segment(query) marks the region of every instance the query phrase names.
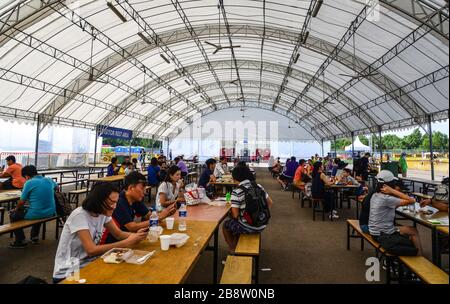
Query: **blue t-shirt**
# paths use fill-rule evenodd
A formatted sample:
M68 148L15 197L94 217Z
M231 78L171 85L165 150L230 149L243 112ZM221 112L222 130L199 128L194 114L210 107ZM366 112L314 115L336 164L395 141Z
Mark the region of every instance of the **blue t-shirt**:
M211 169L207 168L206 168L201 175L199 179L198 186L200 186L206 188L208 183L210 180L210 176L213 175L213 171Z
M160 172L160 167L158 166L148 166L147 170L148 174L148 181L149 185L156 185L159 183L158 172Z
M149 212L148 208L145 206L144 202L135 202L130 205L125 195L124 191L120 193L119 200L115 209L113 213L112 217L114 221L122 231L128 231L125 225L131 222L133 222L137 214L142 217L146 216ZM115 239L111 233L109 233L106 239L106 243L111 243L119 241Z
M22 191L21 200L26 201L29 205L24 218L28 220L45 218L50 217L55 215L56 211L54 193L54 189L58 186L52 179L41 176L38 175L27 181L24 185Z
M109 164L107 168L107 176L113 176L115 173L114 168L112 164Z

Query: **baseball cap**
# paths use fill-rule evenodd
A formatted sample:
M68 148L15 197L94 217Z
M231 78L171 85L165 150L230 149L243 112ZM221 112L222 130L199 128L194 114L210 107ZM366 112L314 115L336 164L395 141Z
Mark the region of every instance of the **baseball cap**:
M386 183L390 182L394 180L398 180L398 178L394 176L392 172L388 170L381 170L376 177L377 181L379 182Z

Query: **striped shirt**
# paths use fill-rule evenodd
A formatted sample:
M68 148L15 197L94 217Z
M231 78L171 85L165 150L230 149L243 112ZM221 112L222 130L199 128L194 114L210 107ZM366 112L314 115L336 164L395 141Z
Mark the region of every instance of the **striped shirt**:
M266 228L266 225L260 226L261 227L256 227L249 225L243 215L246 207L245 194L244 190L240 188L242 186L250 190L251 184L250 180L245 180L240 183L238 188L234 189L231 196L231 208L239 208L239 215L238 220L240 224L249 229L253 231L257 232L261 231ZM262 186L258 184L258 185L265 193L267 200L269 196Z

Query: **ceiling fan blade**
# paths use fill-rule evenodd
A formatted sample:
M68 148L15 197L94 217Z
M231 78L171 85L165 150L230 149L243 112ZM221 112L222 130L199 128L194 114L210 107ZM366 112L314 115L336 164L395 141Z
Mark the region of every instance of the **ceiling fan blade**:
M208 41L204 41L204 43L214 47L217 48L218 46L217 45L212 43Z
M212 54L214 55L215 54L220 50L222 49L220 48L216 48L216 49Z
M235 45L237 46L227 46L221 47L225 49L226 48L227 49L238 48L242 47L239 45Z

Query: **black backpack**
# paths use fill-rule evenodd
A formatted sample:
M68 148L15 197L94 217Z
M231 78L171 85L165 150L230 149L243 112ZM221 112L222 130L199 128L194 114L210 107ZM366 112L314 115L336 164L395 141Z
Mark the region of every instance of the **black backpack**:
M64 217L70 215L72 211L72 208L69 201L63 193L58 191L55 191L55 200L56 212L59 217Z
M407 236L402 235L397 232L392 234L387 234L381 233L378 239L381 247L385 249L387 253L397 256L416 256L418 251L418 250Z
M270 217L271 217L266 198L266 194L264 190L259 187L256 183L252 182L249 188L242 186L238 187L243 190L245 194L245 200L246 206L244 212L244 217L247 221L248 224L255 227L259 227L268 224Z

